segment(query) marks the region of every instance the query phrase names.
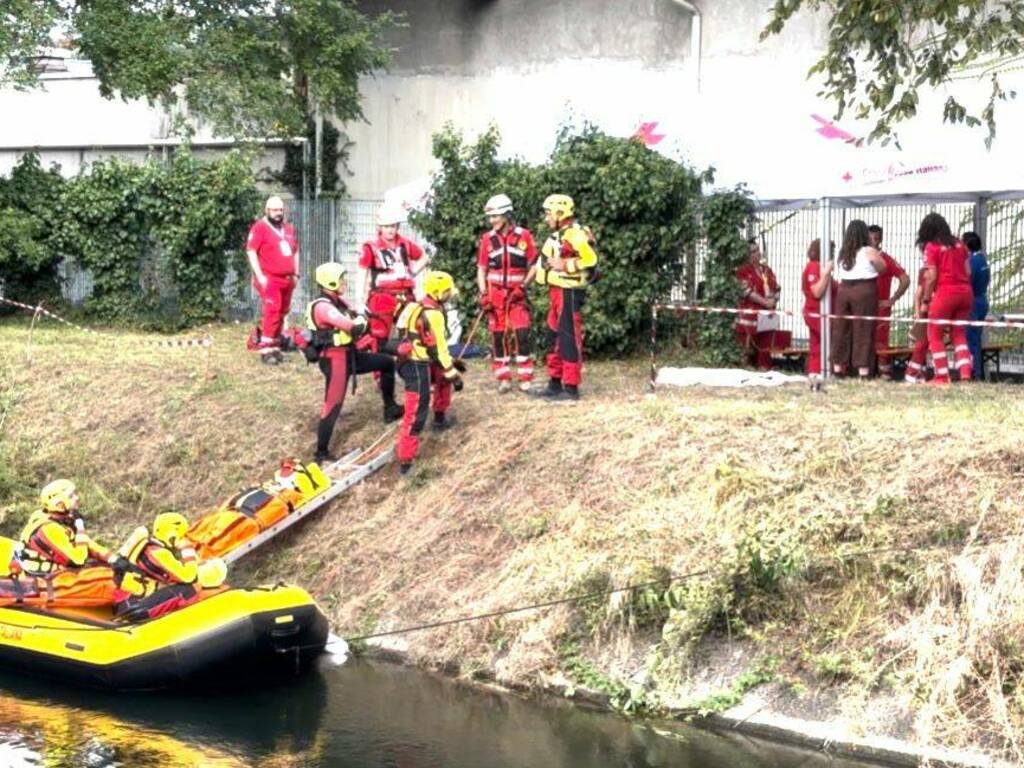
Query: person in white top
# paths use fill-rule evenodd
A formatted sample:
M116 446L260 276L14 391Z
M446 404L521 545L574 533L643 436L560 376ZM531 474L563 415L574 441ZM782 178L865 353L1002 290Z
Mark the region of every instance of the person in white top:
M862 220L852 220L847 227L837 262L834 276L838 283L835 315L876 316L878 312L877 280L879 274L885 271L886 265L881 253L870 245L868 225ZM836 375L845 375L856 367L859 378L867 378L873 369L875 361L875 321L869 320L835 318L832 324L832 365Z

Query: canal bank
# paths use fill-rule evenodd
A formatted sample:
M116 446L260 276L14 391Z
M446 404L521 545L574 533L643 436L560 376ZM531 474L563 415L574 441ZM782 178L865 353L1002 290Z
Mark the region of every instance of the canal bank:
M550 409L525 398L497 398L486 370L471 371L455 405L459 429L425 436L423 456L411 478L386 469L231 573L234 584L293 582L312 592L339 633L350 637L640 583L652 585L634 593L409 635L407 657L416 666L487 675L510 689L596 690L627 711L727 710L762 695L782 714L846 729L935 748L972 749L1011 759L1021 739L1024 602L1019 512L1024 506L1024 416L1015 390L987 384L945 391L838 383L826 396L801 390L763 392L665 391L646 398L644 366L636 361L589 362L585 407ZM0 326L0 404L5 410L0 457L0 500L4 532L17 536L43 483L57 474L78 480L91 532L111 545L168 508L198 514L272 474L282 455L307 456L323 386L315 371L296 364L256 371L240 346L238 328L214 327L208 360L126 344L101 355L42 325L34 330L31 364L23 363L28 325ZM382 435L379 401L371 387L360 387L342 416L338 450L368 445ZM667 577L693 571L705 576L681 583Z

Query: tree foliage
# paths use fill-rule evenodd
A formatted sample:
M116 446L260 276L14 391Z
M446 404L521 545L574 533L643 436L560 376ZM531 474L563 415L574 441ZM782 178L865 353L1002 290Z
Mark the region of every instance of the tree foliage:
M468 311L475 313L475 257L480 234L488 227L482 212L488 197L502 191L514 200L519 222L533 231L539 247L547 235L541 209L542 200L554 191L571 195L576 202L578 218L596 234L602 279L589 289L586 309L587 345L589 351L611 353L634 349L654 298L667 294L683 272L683 247L699 237L698 218L702 183L710 177L656 153L637 141L609 136L590 126L580 131L563 130L547 163L535 166L516 159L504 160L497 157L501 138L495 128L484 133L476 143L468 144L451 126L434 136L433 149L443 168L434 182L432 199L425 213L413 216L413 224L439 248L436 263L456 276ZM543 289L531 290L536 327L541 327L548 300Z
M731 191L719 192L706 198L703 209L703 223L707 241L707 257L704 268L704 304L715 307L736 307L740 298L741 289L736 277L736 271L748 258L749 250L744 232L753 214L753 201L742 187ZM739 349L735 341L734 316L709 314L702 316L699 336L701 348L709 365L720 366L734 365L739 362Z
M16 13L0 15L0 56L5 64L0 79L27 88L38 83L33 61L55 27L68 31L76 48L91 62L104 96L184 105L188 114L206 121L221 135L247 137L299 135L304 131L308 117L317 111L346 120L362 118L358 82L360 76L387 67L392 53L381 41L383 33L395 22L390 13L372 17L359 12L352 0L12 0Z
M983 124L988 128L987 144L994 138L996 104L1016 94L1004 90L999 79L1000 71L1024 60L1024 2L1013 0L775 0L770 21L761 34L762 39L781 32L791 18L804 8L829 13L827 50L811 69L809 75L823 78L822 94L837 103L837 118L849 110L857 117L876 120L869 139L891 139L898 123L917 115L920 89L937 87L959 78L984 79L990 84L987 100L982 104L966 106L950 95L943 108L943 121L977 126Z
M42 170L35 155L25 156L8 179L0 179L0 212L12 237L0 243L0 272L4 277L4 291L13 298L33 301L40 296L58 294L56 267L66 257L90 272L95 287L85 309L98 317L152 327L178 328L217 318L224 308L223 285L231 267L244 271L245 230L259 212L259 198L249 157L238 151L213 162L201 162L184 149L179 151L166 163L152 161L139 166L117 158L97 162L72 179L64 180L55 169Z

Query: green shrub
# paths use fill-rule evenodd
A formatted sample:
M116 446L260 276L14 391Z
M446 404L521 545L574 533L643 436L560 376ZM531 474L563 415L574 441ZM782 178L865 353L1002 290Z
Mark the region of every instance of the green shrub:
M412 222L438 249L437 266L452 272L463 293L463 309L475 315L475 254L480 235L487 227L482 210L488 197L503 191L514 200L519 222L532 230L540 247L547 234L540 205L548 194L559 192L573 196L580 222L591 227L596 236L602 280L590 288L585 312L588 352L612 354L636 348L652 301L666 294L680 278L684 267L683 248L698 238L701 185L711 179L710 171L702 174L658 154L637 141L609 136L590 126L578 132L562 131L549 161L540 166L498 158L500 135L493 127L472 144L467 144L459 133L449 126L434 136L433 151L442 168L434 182L432 199L424 213L414 214ZM535 327L541 328L547 303L543 290L533 289Z
M13 169L10 178L0 178L0 219L4 221L5 236L0 239L0 269L5 295L31 304L43 298L52 299L60 295L57 270L61 258L51 242L59 214L59 200L64 182L56 168L43 169L36 154L26 154Z

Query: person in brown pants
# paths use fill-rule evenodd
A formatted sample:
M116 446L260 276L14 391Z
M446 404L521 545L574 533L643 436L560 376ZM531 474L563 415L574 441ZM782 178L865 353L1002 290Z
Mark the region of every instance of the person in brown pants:
M869 232L866 223L860 220L853 220L848 225L838 260L835 277L839 283L836 298L835 314L876 316L878 311L877 278L885 269L885 261L878 250L870 246ZM832 324L832 361L834 373L844 376L853 366L861 378L867 378L873 369L875 360L875 321L835 318Z

